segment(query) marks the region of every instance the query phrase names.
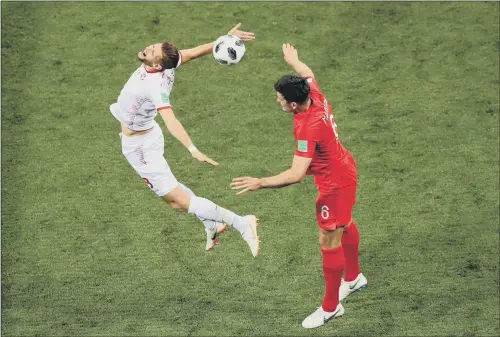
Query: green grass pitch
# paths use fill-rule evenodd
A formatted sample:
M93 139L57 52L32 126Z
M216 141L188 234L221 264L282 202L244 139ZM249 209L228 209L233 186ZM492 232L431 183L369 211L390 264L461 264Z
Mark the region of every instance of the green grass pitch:
M1 152L2 336L233 336L237 335L324 336L499 336L499 2L384 2L249 3L239 2L148 2L1 2ZM280 45L286 41L297 46L301 59L312 68L322 89L336 109L340 138L357 159L359 184L355 218L361 233L360 262L370 286L347 300L345 316L313 331L303 330L299 323L319 305L324 293L314 209L315 187L311 178L298 185L279 190L267 190L236 197L228 186L233 177L242 175L267 176L289 168L293 152L292 119L275 104L274 81L291 71L282 59ZM200 150L221 163L217 169L194 161L179 142L165 132L167 158L176 177L199 194L241 214L256 213L261 220L262 253L255 260L235 230L225 234L215 252L204 253L204 230L195 217L175 212L153 194L120 154L119 126L108 109L137 65L135 54L150 43L171 39L183 49L216 39L238 22L258 36L241 63L233 67L219 66L210 55L179 68L172 96L174 110Z

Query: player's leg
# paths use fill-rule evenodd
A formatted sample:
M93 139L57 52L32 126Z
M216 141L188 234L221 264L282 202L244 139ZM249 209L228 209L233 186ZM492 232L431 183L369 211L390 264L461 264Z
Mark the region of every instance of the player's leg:
M342 238L345 226L348 224L349 218L346 220L342 213L338 211L339 199L339 195L333 194L331 195L319 195L316 204L316 214L319 227L319 237L320 247L322 254L323 274L325 282L325 291L324 298L320 307L302 322L303 328L315 328L321 326L331 319L344 315L344 309L339 300L339 290L343 273L345 266L345 259L342 244Z
M243 234L246 232L247 228L244 218L232 212L217 205L211 201L186 192L184 188L179 184L163 196L162 197L171 207L177 210L194 214L199 218L216 223L226 223L234 227Z
M218 243L220 235L226 231L227 225L223 223L212 220L202 218L198 217L199 220L204 224L207 237L206 246L206 250L209 251L213 249ZM186 186L180 183L181 188L188 194L192 196L195 196L194 192Z
M342 245L344 250L344 254L346 262L346 265L344 273L344 281L348 282L352 281L356 279L360 273L359 262L359 249L360 237L358 229L354 221L352 219L350 223L345 229L342 238Z
M341 302L350 294L366 287L367 285L367 278L360 272L359 263L359 233L356 224L352 221L349 226L345 228L342 239L342 243L346 264L344 275L339 291L339 296Z
M343 270L345 266L345 262L341 242L343 232L343 228L338 228L334 230L328 230L320 229L319 235L320 247L322 254L323 274L325 282L325 291L324 298L320 307L302 322L303 328L315 328L321 326L331 319L339 317L343 315L345 311L339 300L339 289Z
M164 157L164 138L159 125L155 123L152 131L144 135L136 137L128 137L122 136L122 149L123 153L131 165L143 179L148 187L159 196L162 197L180 185L183 191L190 195L195 195L189 188L177 181ZM218 226L216 221L204 219L200 219L207 230L214 230ZM184 210L183 207L174 201L168 203L175 209Z
M342 238L342 243L346 264L344 272L344 276L339 291L340 301L342 301L350 294L367 286L367 281L364 275L360 273L359 260L359 248L360 238L358 229L352 218L349 224L345 229ZM345 204L341 207L350 208L355 204L356 184L343 189L341 202Z
M191 195L185 192L179 184L176 187L162 197L166 201L174 208L183 211L196 215L197 217L231 225L240 232L243 238L248 244L254 257L257 256L259 249L259 238L257 232L257 218L252 215L242 217L218 205L207 199Z
M323 271L325 282L325 295L322 304L322 308L327 312L333 312L339 304L339 289L343 272L345 267L345 260L343 248L341 242L344 229L340 227L334 230L327 230L320 228L319 233L320 248L322 253Z
M213 203L210 200L192 195L186 192L181 186L171 171L169 166L163 155L164 151L164 139L160 126L155 123L152 131L146 134L135 137L126 137L122 136L122 151L125 156L131 165L144 180L151 190L170 204L175 209L193 214L201 218L212 221L231 225L239 231L247 242L254 256L258 255L259 245L259 241L257 233L257 219L254 215L242 217Z

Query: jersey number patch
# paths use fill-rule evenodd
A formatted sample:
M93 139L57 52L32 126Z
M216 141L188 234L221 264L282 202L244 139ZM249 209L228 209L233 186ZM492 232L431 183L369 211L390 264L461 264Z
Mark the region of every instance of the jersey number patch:
M339 139L337 126L336 122L335 122L332 114L331 113L329 117L332 128L337 142L338 142Z
M329 210L328 206L324 205L321 208L321 217L326 220L327 219L329 218Z
M326 123L326 120L329 120L333 130L333 132L337 143L339 140L338 131L337 126L332 114L329 113L328 102L325 98L324 101L324 114L323 119Z
M153 189L153 185L152 184L147 178L143 178L143 179L148 186L152 189Z

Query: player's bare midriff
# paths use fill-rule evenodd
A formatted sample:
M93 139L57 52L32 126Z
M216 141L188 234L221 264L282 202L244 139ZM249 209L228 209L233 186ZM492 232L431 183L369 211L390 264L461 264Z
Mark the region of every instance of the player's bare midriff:
M129 137L139 136L150 132L154 128L146 129L148 130L136 131L132 130L128 128L123 124L121 124L121 131L124 136Z

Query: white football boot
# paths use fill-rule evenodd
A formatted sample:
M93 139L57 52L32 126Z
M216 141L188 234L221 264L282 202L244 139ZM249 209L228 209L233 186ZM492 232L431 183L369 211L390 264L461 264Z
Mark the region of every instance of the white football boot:
M336 308L334 312L325 312L321 306L318 309L305 319L304 319L302 323L302 327L308 329L312 328L316 328L323 325L330 320L338 317L342 316L345 312L343 305L339 303Z
M210 251L211 250L218 244L219 240L219 236L226 231L227 227L227 225L222 223L217 223L216 228L213 230L209 230L205 228L206 234L207 234L206 251Z
M243 238L247 243L251 251L253 256L255 257L258 255L259 251L260 242L257 230L258 225L259 227L258 220L255 216L251 215L248 216L245 216L244 219L249 221L248 224L248 228L245 232L243 236Z
M339 290L339 301L343 301L347 296L354 292L364 288L367 286L367 280L364 275L360 273L355 280L347 282L343 279L341 280L341 284Z

